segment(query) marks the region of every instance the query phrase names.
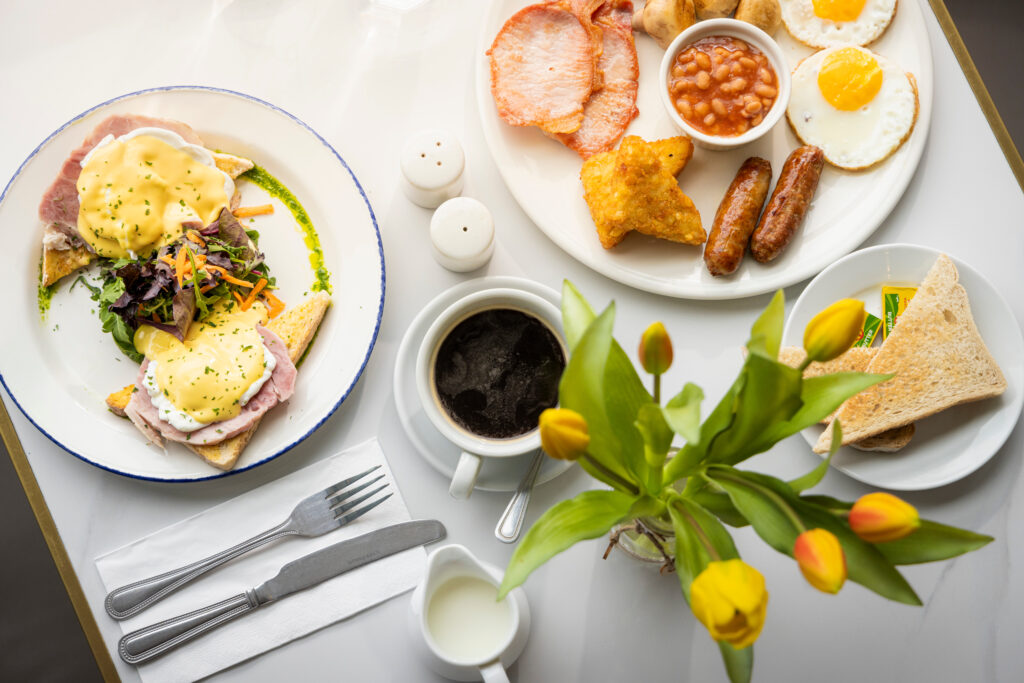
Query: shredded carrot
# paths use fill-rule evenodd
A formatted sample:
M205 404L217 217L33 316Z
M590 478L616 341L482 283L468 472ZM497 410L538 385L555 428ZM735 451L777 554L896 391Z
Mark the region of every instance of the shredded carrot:
M174 268L177 282L179 289L182 285L186 260L186 255L187 247L181 247L176 254Z
M247 207L239 207L232 212L236 218L241 218L272 214L274 210L272 203L262 205Z
M159 260L165 263L173 268L175 264L174 260L168 255L159 256Z
M206 242L199 233L194 230L189 229L185 234L186 238L200 246L205 246Z
M204 267L209 271L214 271L220 273L224 281L251 289L254 285L247 281L236 278L230 275L228 271L221 267L208 264Z
M155 311L151 314L151 318L153 322L158 322L159 324L160 320L156 312Z
M200 291L201 293L205 293L209 291L217 286L217 283L214 282L201 287Z
M274 318L284 310L285 304L268 290L264 289L262 295L270 305L268 312L270 317Z
M260 278L253 289L245 300L243 307L243 310L247 310L255 301L257 296L266 285L268 281L264 278Z
M247 310L248 306L247 306L242 298L236 290L232 290L232 294L237 301L242 311Z

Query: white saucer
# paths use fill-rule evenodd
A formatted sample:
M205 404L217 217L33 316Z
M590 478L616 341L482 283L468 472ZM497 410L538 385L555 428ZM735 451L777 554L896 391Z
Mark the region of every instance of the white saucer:
M422 410L416 386L415 374L416 358L420 342L433 321L443 310L462 297L484 289L503 287L521 289L539 296L560 308L560 296L548 287L526 279L506 276L475 279L461 283L441 293L425 306L410 325L401 343L397 354L393 384L396 407L403 428L419 454L433 467L449 479L453 476L461 451L436 429ZM521 456L504 458L484 458L475 488L482 491L507 492L516 490L533 456L532 452ZM538 485L548 482L571 467L573 462L545 458L536 482Z
M1024 402L1024 340L1014 314L998 290L975 269L950 255L959 273L959 280L966 291L976 325L989 350L1004 374L1008 387L1001 396L954 407L916 423L916 432L908 445L896 453L861 452L848 447L841 448L832 460L832 466L858 480L879 487L905 491L929 489L951 483L975 471L999 451L1016 424ZM795 303L783 333L783 345L800 345L804 327L814 314L840 298L850 297L862 300L869 312L881 317L881 286L885 284L917 286L925 276L941 252L927 247L905 244L876 246L855 252L839 260L812 280ZM802 431L802 436L813 446L824 428L816 425Z

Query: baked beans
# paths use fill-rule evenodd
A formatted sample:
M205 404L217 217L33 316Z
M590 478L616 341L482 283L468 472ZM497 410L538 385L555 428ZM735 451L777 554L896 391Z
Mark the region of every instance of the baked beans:
M711 36L697 41L684 49L677 55L667 84L677 111L692 127L706 134L727 137L740 135L761 122L773 104L777 95L777 84L774 71L766 56L757 49L742 40L728 36Z

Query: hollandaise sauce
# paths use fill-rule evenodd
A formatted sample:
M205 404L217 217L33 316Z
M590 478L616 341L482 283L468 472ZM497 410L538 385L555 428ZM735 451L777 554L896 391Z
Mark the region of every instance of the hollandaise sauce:
M84 160L78 183L79 202L78 233L100 256L114 258L145 256L158 247L172 242L181 236L183 221L198 221L205 225L212 223L229 202L233 184L225 174L216 168L209 153L193 145L172 146L161 136L145 134L133 136L129 135L98 145Z
M309 252L309 260L316 280L312 286L312 291L324 291L329 294L333 292L330 283L330 274L325 265L322 251L317 233L307 213L301 204L289 189L263 168L258 165L240 176L249 180L272 196L278 199L288 208L304 235L304 242Z
M212 422L225 420L238 415L245 403L256 394L273 372L277 362L254 326L267 323L267 310L258 302L244 312L232 302L219 303L205 320L192 322L182 342L172 335L149 325L140 326L133 337L136 349L150 360L143 383L159 412L160 417L183 432L194 431Z

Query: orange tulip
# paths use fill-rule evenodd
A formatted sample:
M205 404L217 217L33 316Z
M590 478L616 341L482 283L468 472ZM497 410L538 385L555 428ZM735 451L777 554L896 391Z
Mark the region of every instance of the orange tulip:
M793 554L805 579L814 587L823 592L835 594L841 589L847 577L847 567L844 553L836 536L825 529L816 528L801 533L794 542Z
M667 371L673 361L673 349L670 338L662 322L654 322L644 332L641 338L638 351L641 364L645 371L653 375L660 375Z
M849 526L861 539L873 543L879 543L896 540L907 536L920 526L920 519L916 509L898 497L882 492L875 492L863 496L856 501L849 513Z

